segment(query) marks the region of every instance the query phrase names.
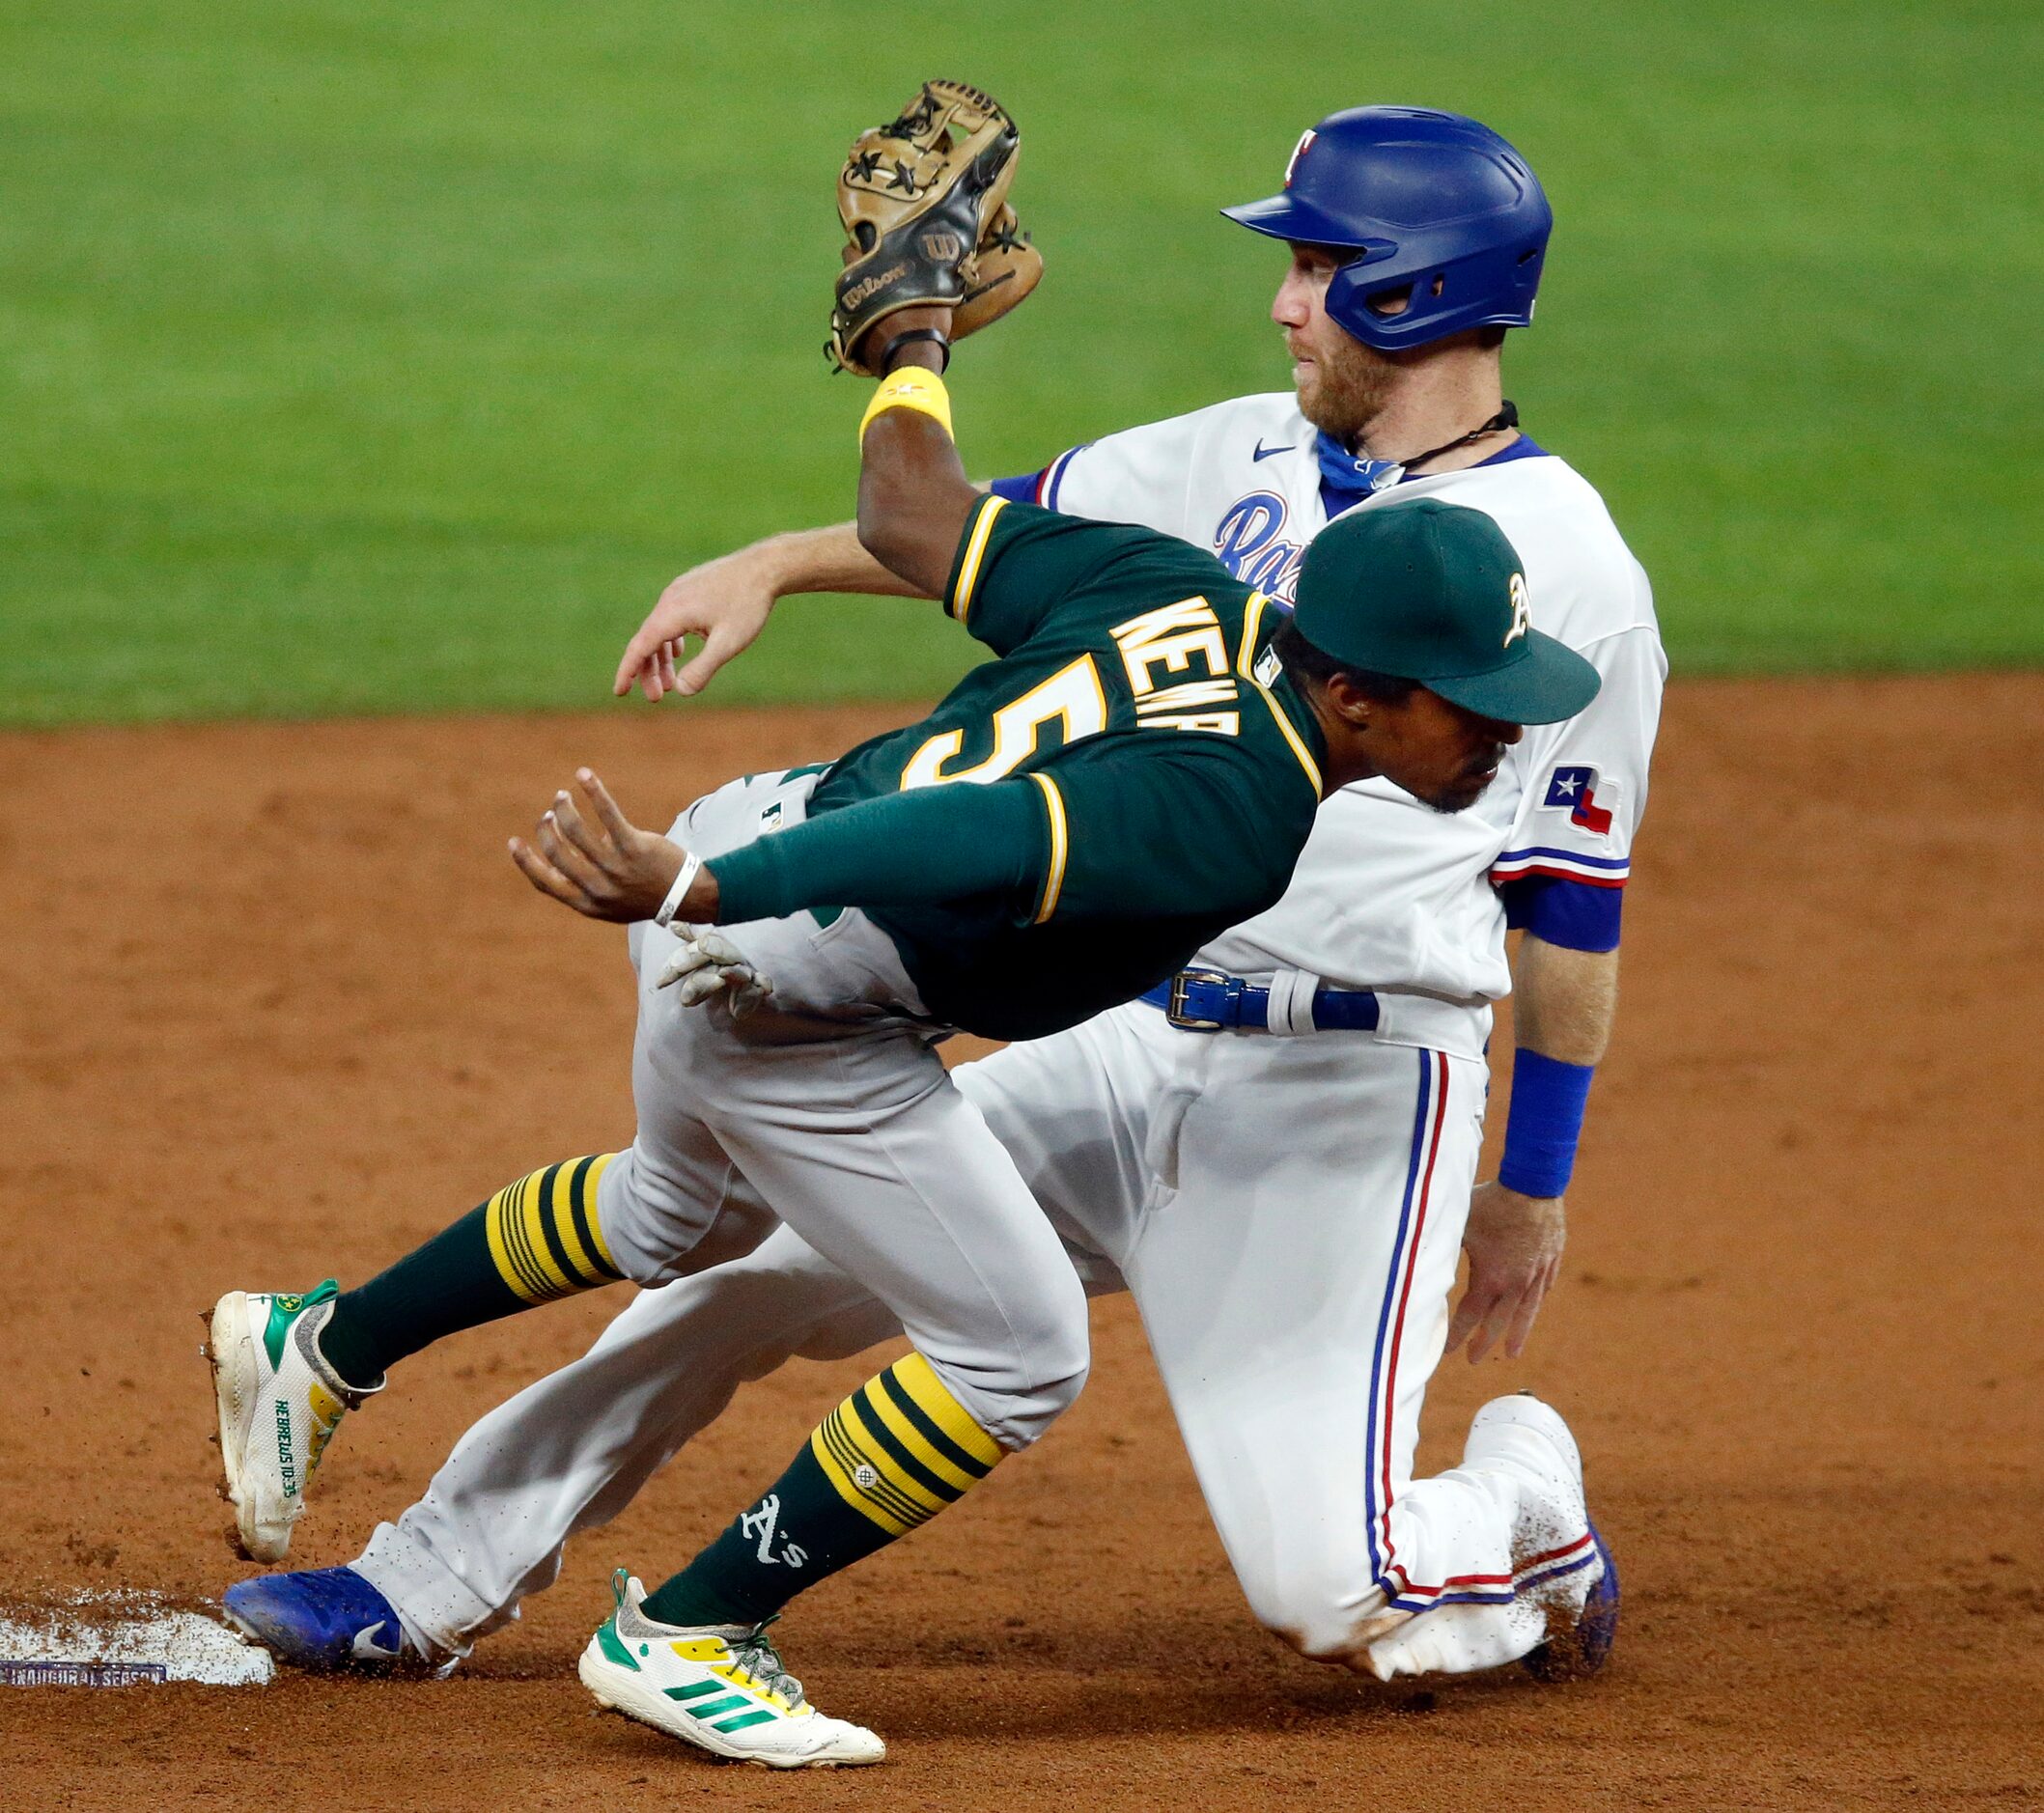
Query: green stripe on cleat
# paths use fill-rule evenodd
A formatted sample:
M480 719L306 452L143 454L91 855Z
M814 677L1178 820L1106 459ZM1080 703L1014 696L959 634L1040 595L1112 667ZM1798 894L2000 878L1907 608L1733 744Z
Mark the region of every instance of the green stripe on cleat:
M617 1634L612 1621L606 1621L599 1630L597 1636L599 1645L608 1660L635 1672L640 1672L639 1664Z
M751 1707L754 1703L742 1694L733 1693L705 1705L685 1708L693 1715L707 1721L717 1715Z

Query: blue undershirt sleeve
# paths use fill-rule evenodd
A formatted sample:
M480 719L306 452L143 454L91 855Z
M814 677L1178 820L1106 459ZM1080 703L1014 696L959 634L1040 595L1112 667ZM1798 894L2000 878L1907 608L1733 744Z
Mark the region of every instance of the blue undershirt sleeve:
M1507 881L1499 887L1508 928L1526 931L1555 946L1594 953L1612 951L1619 945L1624 889L1534 874Z

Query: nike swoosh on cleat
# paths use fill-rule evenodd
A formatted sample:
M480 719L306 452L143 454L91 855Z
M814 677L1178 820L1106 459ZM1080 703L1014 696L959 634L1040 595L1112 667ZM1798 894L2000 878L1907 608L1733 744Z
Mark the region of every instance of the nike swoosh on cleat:
M402 1639L398 1648L385 1649L375 1641L376 1636L385 1626L386 1621L380 1621L376 1625L357 1632L352 1640L352 1654L355 1659L365 1660L395 1660L402 1653Z
M1252 462L1259 462L1274 455L1295 450L1297 443L1279 447L1266 448L1261 444L1260 437L1252 454Z

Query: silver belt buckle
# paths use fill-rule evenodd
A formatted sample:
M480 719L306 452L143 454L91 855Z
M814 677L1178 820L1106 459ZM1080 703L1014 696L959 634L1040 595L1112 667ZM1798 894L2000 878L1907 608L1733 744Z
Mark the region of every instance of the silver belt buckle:
M1213 1033L1223 1029L1223 1022L1218 1019L1195 1018L1186 1011L1187 989L1190 984L1208 984L1224 988L1229 979L1225 973L1207 969L1188 969L1175 973L1171 979L1166 1016L1167 1022L1180 1029Z

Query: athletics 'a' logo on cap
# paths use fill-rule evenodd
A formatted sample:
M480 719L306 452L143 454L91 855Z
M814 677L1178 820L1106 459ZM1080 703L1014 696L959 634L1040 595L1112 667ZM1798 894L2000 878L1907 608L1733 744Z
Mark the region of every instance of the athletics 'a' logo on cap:
M1512 642L1524 636L1530 628L1530 615L1528 592L1522 573L1515 572L1511 576L1508 589L1512 611L1511 623L1501 645L1508 648Z
M1283 184L1287 190L1291 187L1298 165L1317 137L1317 130L1309 128L1302 134L1288 162Z

